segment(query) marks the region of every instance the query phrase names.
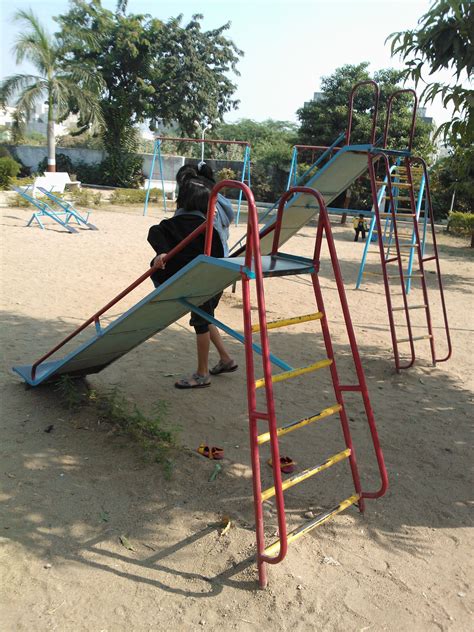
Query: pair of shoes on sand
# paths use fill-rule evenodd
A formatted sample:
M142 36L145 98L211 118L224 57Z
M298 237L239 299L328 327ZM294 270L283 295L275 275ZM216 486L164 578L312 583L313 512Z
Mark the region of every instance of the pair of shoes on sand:
M185 378L180 380L175 383L175 388L182 389L204 388L211 385L210 375L201 375L195 372L190 378ZM221 359L210 371L211 375L218 375L222 373L228 373L233 372L238 369L238 366L233 359L224 363Z

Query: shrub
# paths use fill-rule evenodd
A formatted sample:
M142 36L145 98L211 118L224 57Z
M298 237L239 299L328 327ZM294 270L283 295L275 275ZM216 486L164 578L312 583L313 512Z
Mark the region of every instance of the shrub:
M9 189L11 185L13 178L18 175L18 174L22 166L13 159L14 158L8 157L0 158L0 189Z
M453 233L471 235L474 231L474 213L470 213L458 212L454 211L449 213L448 220L448 230Z
M86 189L76 189L68 194L77 205L82 206L100 206L102 202L102 196L100 192L93 192Z
M73 164L73 169L78 179L81 183L94 184L100 185L105 184L103 175L102 168L103 163L97 164L91 164L80 161Z
M56 171L61 172L74 173L72 161L69 156L61 153L57 153L56 156ZM44 158L38 165L38 171L41 173L46 172L48 164L47 158Z
M229 180L236 180L237 176L235 172L231 169L227 167L225 167L216 173L216 179L218 182L224 180L228 179Z
M27 200L17 193L11 198L11 205L15 207L31 208L35 207L27 201Z
M4 146L0 146L0 158L5 158L5 157L9 158L13 158L13 157L9 150Z
M144 180L142 169L142 157L134 154L120 155L120 160L115 157L109 156L101 163L100 167L103 178L103 184L120 187L137 189Z
M146 190L142 189L116 189L110 197L110 203L118 205L137 204L143 204L146 197ZM162 200L162 190L157 188L150 189L149 203L156 203Z

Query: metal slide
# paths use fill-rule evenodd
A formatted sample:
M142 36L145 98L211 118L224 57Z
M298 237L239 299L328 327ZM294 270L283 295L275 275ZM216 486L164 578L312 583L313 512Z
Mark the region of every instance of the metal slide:
M373 147L372 143L365 145L347 145L343 147L319 170L304 183L305 187L318 190L322 196L326 205L335 199L368 169L367 156ZM312 196L304 193L298 193L287 203L283 216L279 245L280 247L294 235L318 213L319 209ZM273 236L273 227L277 218L273 217L268 220L260 231L261 239L261 254L269 254L272 248ZM245 236L231 249L231 256L242 254L245 250Z
M164 329L190 311L190 307L186 303L199 306L240 278L243 268L251 278L254 272L245 268L244 258L221 259L200 255L175 275L106 327L101 329L99 318L122 298L150 276L150 270L52 350L32 365L16 366L12 369L29 384L35 386L49 380L57 379L60 375L81 376L98 372L146 340ZM285 273L287 268L293 270L293 274L305 272L308 267L307 260L289 256L287 264L281 257L277 263L269 257L262 257L262 266L268 275ZM45 361L83 330L95 323L96 330L95 336L64 357L51 361Z

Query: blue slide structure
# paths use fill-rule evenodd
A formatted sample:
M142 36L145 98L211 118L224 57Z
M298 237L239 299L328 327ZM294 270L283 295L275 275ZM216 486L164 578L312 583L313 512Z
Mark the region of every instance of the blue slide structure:
M165 283L156 289L106 327L102 328L100 324L100 316L149 276L151 272L147 272L115 299L87 321L56 348L31 365L16 366L12 369L32 386L56 379L62 375L81 376L98 372L143 342L164 329L190 311L240 279L244 260L245 246L242 241L240 251L226 259L217 259L203 255L196 258ZM367 154L371 149L371 145L343 146L328 163L311 175L305 184L309 187L318 189L327 203L334 199L367 169ZM261 242L262 264L266 276L286 273L299 274L307 270L311 263L308 259L280 254L277 261L269 257L272 246L274 218L270 218L261 231ZM319 209L312 196L298 193L288 202L284 211L279 243L281 245L287 241L316 214ZM66 356L55 360L49 359L77 334L95 324L94 335Z

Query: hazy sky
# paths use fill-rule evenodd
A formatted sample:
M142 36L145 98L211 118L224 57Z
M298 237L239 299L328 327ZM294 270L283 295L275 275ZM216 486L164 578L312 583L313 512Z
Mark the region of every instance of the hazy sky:
M238 66L242 76L234 78L238 86L236 97L241 100L239 109L225 116L227 121L246 117L258 120L269 118L296 121L296 111L320 88L320 79L346 63L355 64L369 60L371 72L388 67L401 67L399 60L390 57L390 50L384 39L392 32L416 27L418 19L432 5L429 0L204 0L198 2L189 0L129 0L128 11L139 13L149 13L164 20L183 12L185 20L198 11L204 15L204 28L214 28L231 21L227 34L245 54ZM16 67L11 51L19 27L10 19L17 9L32 8L53 33L55 26L52 16L65 12L68 6L67 0L0 0L2 37L1 42L2 52L1 77L18 72L29 72L29 67ZM428 108L427 114L433 116L438 124L450 118L451 114L439 102ZM103 0L103 5L111 9L115 8L117 0ZM451 80L448 72L437 76L446 82Z

